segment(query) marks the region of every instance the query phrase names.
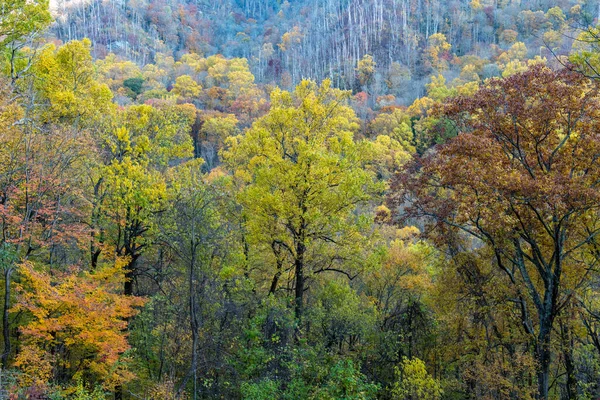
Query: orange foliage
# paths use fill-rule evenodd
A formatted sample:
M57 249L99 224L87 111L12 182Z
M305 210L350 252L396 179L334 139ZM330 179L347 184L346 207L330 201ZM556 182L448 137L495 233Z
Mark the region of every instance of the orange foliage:
M14 364L27 375L25 385L42 384L50 379L64 382L80 378L102 383L108 390L132 377L119 362L122 354L129 349L126 330L129 318L137 313L136 308L144 304L143 298L119 295L124 277L120 260L115 266L103 268L94 273L82 272L76 267L65 273L49 273L36 269L32 263L22 263L20 270L22 278L18 290L18 300L12 312L25 312L28 321L20 327L23 345Z

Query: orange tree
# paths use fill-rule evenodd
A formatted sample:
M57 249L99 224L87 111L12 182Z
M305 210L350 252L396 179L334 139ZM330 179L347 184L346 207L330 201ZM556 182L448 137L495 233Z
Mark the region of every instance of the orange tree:
M127 339L127 319L135 315L137 307L144 303L140 297L121 295L120 290L125 278L123 268L127 260L117 258L116 263L104 265L92 273L82 272L76 266L63 273L56 272L52 275L28 262L21 265L21 282L18 286L17 301L12 311L21 312L25 320L20 328L21 338L21 347L14 364L24 373L22 385L27 386L32 385L43 387L49 382L70 384L80 378L87 383L99 383L110 390L133 377L121 362L121 355L130 348Z
M459 237L469 240L465 251L472 251L477 247L488 246L493 254L492 262L505 276L511 292L506 295L516 305L522 327L530 338L537 367L538 399L548 399L553 328L558 317L572 301L578 290L587 283L591 271L598 262L600 192L597 187L600 182L600 107L598 86L582 75L565 70L554 71L541 65L502 80L492 80L472 96L455 98L438 109L438 115L451 121L459 134L445 144L432 149L394 177L390 201L399 209L401 205L404 218L425 218L431 221L430 232L444 238ZM462 251L454 245L454 253Z

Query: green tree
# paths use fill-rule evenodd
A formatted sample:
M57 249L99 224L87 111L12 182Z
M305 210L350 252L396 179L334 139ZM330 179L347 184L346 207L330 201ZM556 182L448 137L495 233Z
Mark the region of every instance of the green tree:
M144 79L140 77L134 77L132 78L128 78L123 81L123 85L124 87L130 89L134 96L134 99L142 93L143 89Z
M368 143L354 141L354 133L358 127L354 112L344 103L349 94L332 88L329 81L324 81L320 87L311 81L302 81L293 93L277 89L271 94L272 108L266 116L256 121L246 134L228 139L229 148L222 153L225 161L245 185L239 194L239 200L244 208L247 227L254 242L260 247L273 249L277 266L269 292L274 292L286 261L294 267L295 315L298 320L302 318L307 279L318 272L335 271L351 275L341 261L349 258L360 239L360 234L353 215L356 206L369 200L375 186L373 173L364 168L370 151Z

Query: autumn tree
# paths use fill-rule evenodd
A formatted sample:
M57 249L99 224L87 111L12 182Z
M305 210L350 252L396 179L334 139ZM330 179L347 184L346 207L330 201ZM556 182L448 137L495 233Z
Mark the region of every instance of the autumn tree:
M136 307L143 305L143 299L120 294L120 288L124 279L122 258L113 265L104 265L92 273L82 272L76 267L64 273L56 273L54 277L30 263L23 264L21 272L22 278L18 290L18 298L13 311L24 313L28 320L20 328L22 346L14 364L26 374L20 384L45 386L50 382L60 382L74 384L76 379L85 379L87 385L96 382L104 385L106 389L112 390L117 385L132 378L132 374L125 369L120 357L129 347L126 335L127 319L136 314Z
M85 39L81 41L73 41L57 48L53 45L45 46L34 65L34 86L37 90L44 106L37 109L45 121L68 123L78 126L88 126L99 122L101 116L110 113L113 106L112 101L112 94L107 85L98 82L90 51L91 47L91 41Z
M201 90L201 86L196 83L190 76L186 75L182 75L177 78L172 90L177 95L184 99L191 99L196 98L200 94Z
M504 273L514 304L520 315L522 329L529 335L537 364L538 399L548 399L549 393L553 330L556 321L588 278L589 272L598 260L597 252L599 227L597 216L600 198L598 189L600 138L598 134L598 88L584 76L566 70L554 71L542 66L536 66L523 73L519 73L503 80L493 80L471 97L460 97L441 108L438 113L452 120L460 134L449 142L427 153L394 179L391 201L396 207L408 203L403 215L407 217L426 217L432 222L431 231L449 238L462 235L472 241L464 247L450 246L454 253L484 245L490 248L493 258L489 261Z
M237 127L239 122L234 114L207 113L203 113L200 117L200 127L197 133L198 138L195 138L195 155L202 157L205 161L203 167L209 170L217 166L219 162L218 157L218 152L222 149L226 139L230 136L234 136L237 132Z
M424 53L424 59L427 65L428 66L438 72L442 72L449 68L448 60L449 52L452 46L447 40L446 36L441 33L435 33L426 40L428 45Z
M0 80L0 102L2 109L0 117L4 126L0 130L0 156L4 160L0 168L0 258L4 281L3 330L4 348L1 356L5 367L11 354L11 328L9 318L11 299L11 280L19 265L24 261L33 259L41 261L53 267L58 267L78 256L78 242L84 229L77 217L83 198L77 189L86 145L90 143L88 135L83 135L71 128L53 125L41 125L27 109L16 103L9 81Z
M362 87L367 88L370 86L374 78L376 64L372 56L367 54L363 58L358 61L356 69L356 73L358 81Z
M358 127L354 113L345 103L348 94L331 88L329 81L324 81L320 87L309 81L303 81L292 93L276 89L271 94L272 108L266 116L260 119L243 135L230 138L229 147L223 154L225 162L245 185L239 195L239 200L244 208L248 229L257 245L273 251L276 262L276 271L273 276L270 292L277 290L278 280L288 266L293 267L294 281L295 317L300 320L304 310L304 299L308 281L316 274L334 270L352 276L343 262L351 256L351 250L361 236L352 218L356 206L370 199L373 187L373 174L363 168L368 156L367 143L354 141L354 133Z
M148 105L130 106L119 117L119 125L103 133L102 140L99 144L101 157L91 175L94 188L94 208L91 216L92 234L90 251L91 251L92 266L96 265L102 252L104 244L110 244L118 256L127 257L128 263L125 267L127 280L124 285L124 292L129 295L133 294L133 280L138 274L138 260L148 245L149 238L156 231L154 216L163 209L167 197L165 175L172 163L192 157L193 147L190 132L196 109L190 105L166 106L155 108Z

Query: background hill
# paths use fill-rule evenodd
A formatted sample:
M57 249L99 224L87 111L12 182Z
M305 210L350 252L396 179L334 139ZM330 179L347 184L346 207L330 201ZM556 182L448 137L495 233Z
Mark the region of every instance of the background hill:
M141 65L155 61L158 53L177 58L186 53L246 58L257 82L279 84L289 88L304 77L316 79L331 78L337 87L359 91L361 84L356 72L358 61L366 55L371 55L375 64L371 91L396 95L401 103L406 104L423 94L427 76L446 66L457 77L467 57L486 66L487 76L498 72L497 57L517 42L523 42L527 49L523 57L551 57L550 49L562 54L570 50L572 29L591 25L598 14L597 2L576 0L471 0L301 0L297 1L255 0L190 1L182 0L57 0L51 5L57 18L51 33L62 42L87 37L92 41L94 57L103 58L109 53L115 53ZM444 35L444 44L431 43L431 36L440 33Z

